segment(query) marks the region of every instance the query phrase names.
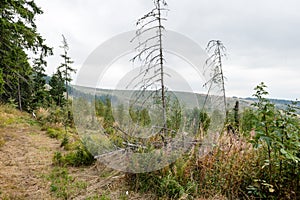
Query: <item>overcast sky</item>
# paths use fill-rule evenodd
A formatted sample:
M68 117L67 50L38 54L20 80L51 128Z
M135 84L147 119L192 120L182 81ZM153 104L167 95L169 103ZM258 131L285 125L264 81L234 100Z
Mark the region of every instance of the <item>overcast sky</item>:
M204 48L210 39L220 39L227 48L228 57L224 61L224 73L227 78L226 86L227 96L250 97L253 93L253 88L262 81L266 83L271 98L293 99L300 98L300 92L299 88L300 82L300 1L295 0L167 0L169 10L167 18L166 28L183 34L190 38ZM68 41L70 48L69 54L75 62L74 65L78 70L92 51L105 41L118 34L135 29L135 21L152 8L152 0L53 0L49 1L43 0L35 0L45 13L37 18L38 30L46 40L47 45L54 47L54 56L48 59L49 66L46 73L52 74L61 61L59 55L61 51L61 34L64 34Z

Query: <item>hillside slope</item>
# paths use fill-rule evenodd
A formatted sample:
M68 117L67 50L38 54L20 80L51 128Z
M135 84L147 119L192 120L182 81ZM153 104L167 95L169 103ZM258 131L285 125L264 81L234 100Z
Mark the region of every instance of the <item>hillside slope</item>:
M50 172L53 154L59 147L59 142L48 137L44 133L40 131L38 126L34 125L34 121L27 115L6 107L1 107L0 114L0 138L1 142L0 153L0 198L3 199L40 199L38 198L51 199L50 191L42 176Z
M6 200L25 199L35 200L46 199L106 199L154 199L149 195L142 195L129 191L128 196L126 193L129 189L124 179L125 175L124 173L109 169L99 163L94 164L86 167L55 166L52 161L54 153L58 151L65 151L60 147L61 141L48 137L46 132L42 131L37 121L28 114L20 112L8 106L0 105L0 199Z

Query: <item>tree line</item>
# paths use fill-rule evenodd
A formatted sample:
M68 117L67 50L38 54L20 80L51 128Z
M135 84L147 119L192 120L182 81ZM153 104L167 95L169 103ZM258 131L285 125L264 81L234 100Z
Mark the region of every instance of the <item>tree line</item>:
M63 53L61 56L62 62L53 75L49 83L49 87L47 87L45 70L47 65L46 57L53 55L53 49L46 44L44 39L37 30L35 21L37 16L44 12L38 7L34 1L24 1L6 0L0 2L0 11L1 15L0 22L0 101L3 103L9 103L14 105L22 111L32 111L39 107L46 107L54 104L60 106L64 105L68 97L68 90L71 79L71 73L76 71L70 66L73 62L68 55L69 46L66 39L63 35L62 45Z

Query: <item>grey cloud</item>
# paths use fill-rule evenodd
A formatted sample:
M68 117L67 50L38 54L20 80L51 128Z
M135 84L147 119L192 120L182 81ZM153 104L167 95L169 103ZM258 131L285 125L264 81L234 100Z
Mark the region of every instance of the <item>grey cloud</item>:
M167 0L170 10L166 27L183 34L194 40L204 48L207 42L212 39L221 39L227 47L229 56L224 65L225 71L227 66L231 69L239 67L240 71L246 70L258 70L262 68L269 69L270 75L273 68L293 71L295 75L300 73L300 45L300 15L299 11L300 1L296 0L225 0L186 0L182 1ZM57 48L61 39L61 33L65 34L69 41L73 58L77 65L81 65L91 52L99 45L113 36L120 33L134 29L136 20L152 8L152 0L117 0L103 1L81 0L67 1L55 0L47 1L37 0L36 2L46 13L37 19L39 30L47 40L49 44ZM297 87L300 83L300 79L293 77L293 86L285 84L286 77L277 76L275 82L281 81L285 88L289 86L289 90L284 90L276 85L271 89L277 91L277 97L283 96L293 98L300 97L300 93ZM239 83L240 90L235 91L249 90L250 96L253 88L248 88L249 84L242 83L247 74L238 74L227 71L234 83ZM56 67L59 60L59 50L56 50L56 57L49 60L50 68ZM232 85L228 84L230 89Z

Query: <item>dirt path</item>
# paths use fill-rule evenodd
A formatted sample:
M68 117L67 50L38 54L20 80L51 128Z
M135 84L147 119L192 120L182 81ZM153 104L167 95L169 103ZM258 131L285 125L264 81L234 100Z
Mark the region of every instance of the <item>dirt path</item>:
M46 136L46 134L42 132L36 127L32 127L26 124L19 124L14 127L10 126L0 128L0 135L5 142L0 148L0 199L52 199L50 195L49 186L43 177L43 176L51 171L51 167L53 154L59 147L59 142Z
M106 167L98 162L91 166L75 168L76 167L67 167L67 171L72 177L72 181L65 184L72 184L79 181L85 183L86 187L80 189L76 189L69 194L67 198L59 196L50 191L51 185L51 180L47 179L56 167L52 165L52 161L54 152L62 151L59 140L49 138L45 132L41 131L39 126L35 125L33 126L28 123L29 117L22 114L10 115L0 112L0 200L14 200L18 199L23 200L31 199L29 200L76 199L80 200L87 199L102 199L102 195L110 199L154 199L152 195L140 194L131 191L127 192L129 189L126 183L124 173L113 170ZM96 196L98 198L90 198Z

